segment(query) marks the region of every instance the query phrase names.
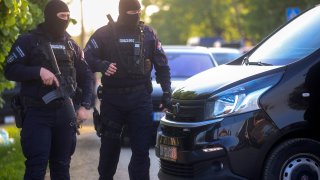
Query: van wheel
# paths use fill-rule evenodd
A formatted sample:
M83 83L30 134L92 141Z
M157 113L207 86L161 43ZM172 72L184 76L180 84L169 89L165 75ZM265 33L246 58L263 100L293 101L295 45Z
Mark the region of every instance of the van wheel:
M320 143L316 141L310 139L302 138L292 139L284 142L276 147L271 153L267 159L265 165L263 176L263 180L273 180L277 179L281 180L302 179L311 180L316 179L320 179Z

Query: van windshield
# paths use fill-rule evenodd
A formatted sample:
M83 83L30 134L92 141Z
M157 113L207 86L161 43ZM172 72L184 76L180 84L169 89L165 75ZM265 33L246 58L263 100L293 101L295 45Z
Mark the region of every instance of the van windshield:
M304 14L288 24L275 34L267 40L255 51L252 54L249 58L249 62L260 62L273 65L286 65L302 59L315 51L320 48L320 5Z

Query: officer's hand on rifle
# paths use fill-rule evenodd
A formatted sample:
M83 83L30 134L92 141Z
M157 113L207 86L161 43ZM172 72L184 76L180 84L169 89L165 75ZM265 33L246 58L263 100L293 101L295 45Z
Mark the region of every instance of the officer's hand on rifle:
M110 76L116 73L117 70L116 63L110 63L105 73L106 76Z
M41 67L40 72L40 76L42 80L43 84L49 86L55 84L58 88L59 86L59 82L55 75L50 71L45 68Z
M159 107L161 110L165 112L166 110L167 112L167 110L172 108L171 95L171 93L169 92L164 92L161 99L161 103Z

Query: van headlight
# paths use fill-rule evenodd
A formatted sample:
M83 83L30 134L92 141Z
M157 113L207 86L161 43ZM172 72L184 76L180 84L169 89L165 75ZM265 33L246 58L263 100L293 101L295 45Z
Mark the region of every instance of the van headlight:
M206 104L205 113L205 119L211 119L223 117L256 110L260 109L259 104L259 99L261 95L272 87L279 82L282 76L282 73L277 73L263 77L244 83L232 88L211 96L208 100Z

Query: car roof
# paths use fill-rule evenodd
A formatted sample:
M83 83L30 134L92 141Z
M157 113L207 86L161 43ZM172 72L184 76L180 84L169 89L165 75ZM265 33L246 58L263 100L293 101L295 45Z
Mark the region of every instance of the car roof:
M212 48L208 48L210 52L215 53L240 53L242 52L238 49L234 48L218 47L210 47Z
M165 52L175 52L192 53L197 53L210 54L210 51L208 51L208 48L200 46L193 46L177 45L164 45L163 48Z
M214 65L214 66L218 66L218 64L217 62L208 48L201 46L197 46L179 45L164 45L162 46L166 54L167 53L176 53L193 54L202 54L210 56L211 59Z

